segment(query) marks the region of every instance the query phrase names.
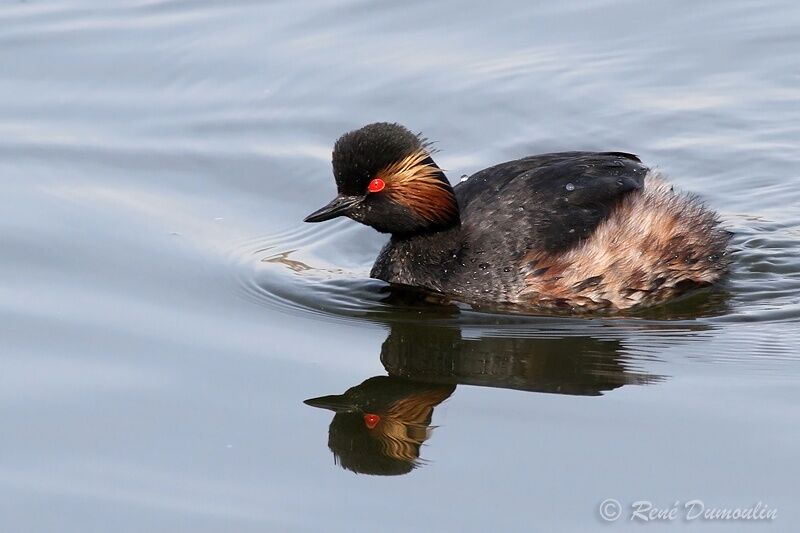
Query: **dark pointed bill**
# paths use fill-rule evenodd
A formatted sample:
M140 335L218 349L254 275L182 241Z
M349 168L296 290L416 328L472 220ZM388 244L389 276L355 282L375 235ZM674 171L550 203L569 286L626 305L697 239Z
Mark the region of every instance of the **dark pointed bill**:
M353 411L357 408L343 396L345 395L332 395L308 399L304 401L305 404L314 407L326 409L337 412L346 412Z
M362 199L358 196L347 196L339 195L332 201L322 208L308 215L304 220L306 222L319 222L328 220L345 215L350 208Z

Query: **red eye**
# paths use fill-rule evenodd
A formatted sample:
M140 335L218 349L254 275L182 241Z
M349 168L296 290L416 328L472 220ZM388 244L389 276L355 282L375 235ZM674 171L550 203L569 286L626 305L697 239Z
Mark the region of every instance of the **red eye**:
M372 429L378 424L380 420L380 416L376 414L371 414L367 413L369 414L364 414L364 419L365 425L368 429Z
M382 191L385 187L385 183L381 178L376 178L369 182L368 191L374 193Z

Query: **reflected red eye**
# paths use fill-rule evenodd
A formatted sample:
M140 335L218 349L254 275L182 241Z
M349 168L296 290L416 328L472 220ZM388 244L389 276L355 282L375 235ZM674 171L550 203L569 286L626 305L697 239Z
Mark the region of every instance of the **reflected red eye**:
M372 429L378 424L380 420L380 416L376 414L364 414L364 420L365 424L368 429Z
M369 182L368 191L373 193L382 191L385 187L385 183L381 178L376 178Z

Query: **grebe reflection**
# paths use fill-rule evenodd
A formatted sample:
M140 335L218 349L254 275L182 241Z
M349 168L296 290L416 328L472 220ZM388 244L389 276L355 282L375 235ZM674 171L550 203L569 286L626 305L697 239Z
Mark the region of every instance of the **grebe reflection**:
M587 335L552 338L490 337L464 338L459 328L423 326L412 323L395 323L381 350L381 361L389 375L372 377L338 395L323 396L306 400L306 404L336 412L330 424L328 443L338 465L353 472L377 475L404 475L425 462L420 457L420 447L431 435L434 408L450 397L458 385L472 385L556 394L596 396L629 384L643 385L660 381L662 377L633 370L628 357L623 354L621 340L599 339Z

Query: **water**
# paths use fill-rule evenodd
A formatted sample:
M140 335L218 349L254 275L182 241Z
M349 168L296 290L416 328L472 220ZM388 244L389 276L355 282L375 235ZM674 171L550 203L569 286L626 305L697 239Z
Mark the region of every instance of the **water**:
M608 497L622 502L624 516L608 530L632 529L629 504L639 499L664 509L697 498L710 507L750 507L760 502L778 511L769 531L797 530L800 279L800 8L791 1L486 3L119 1L27 1L0 3L0 244L0 530L4 532L98 531L587 531L604 525L597 508ZM437 141L438 159L453 181L496 162L538 152L568 149L631 150L718 209L735 235L733 274L719 290L631 318L526 317L478 310L392 290L366 275L384 238L347 220L312 226L299 221L334 194L329 162L332 143L340 133L374 120L397 120ZM705 522L702 531L739 530L740 524ZM307 406L320 407L358 406L356 415ZM396 476L357 475L346 468Z

